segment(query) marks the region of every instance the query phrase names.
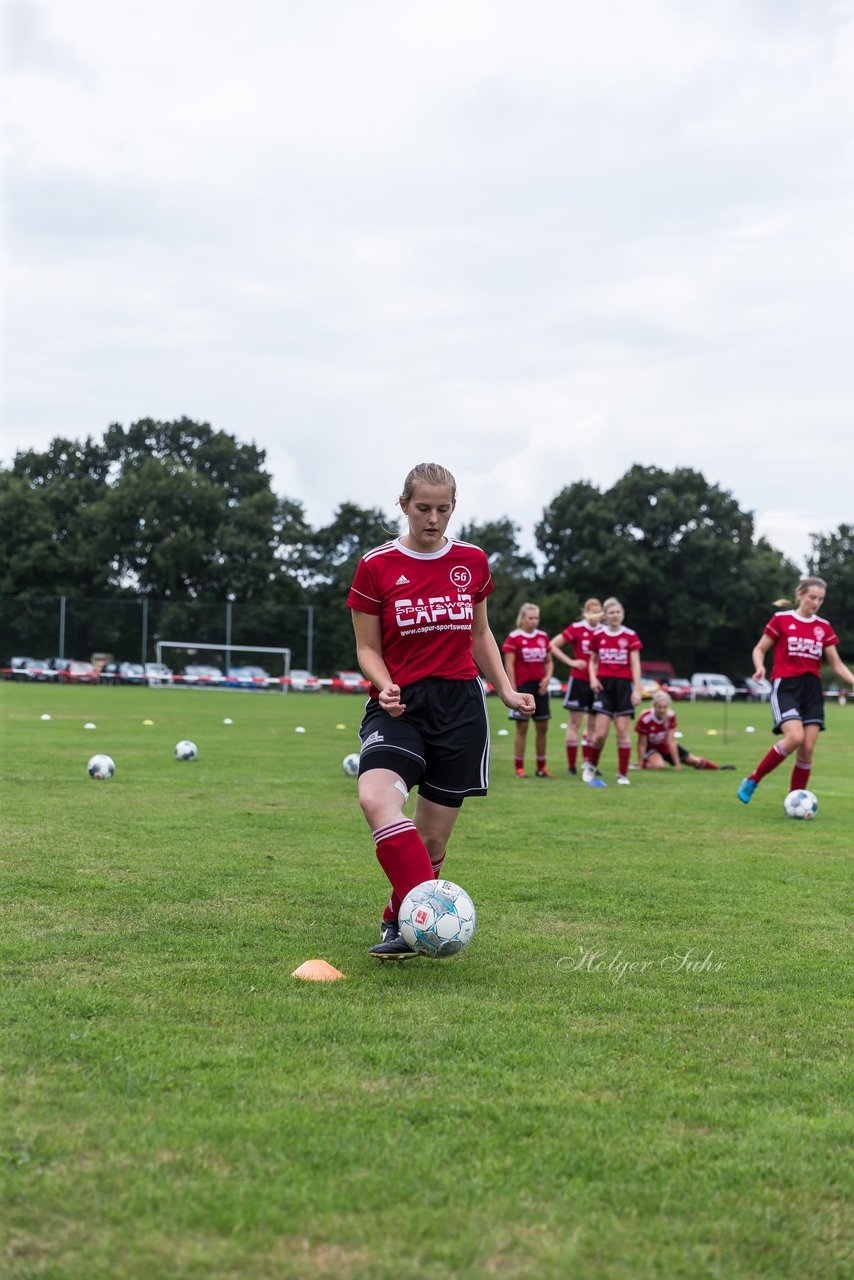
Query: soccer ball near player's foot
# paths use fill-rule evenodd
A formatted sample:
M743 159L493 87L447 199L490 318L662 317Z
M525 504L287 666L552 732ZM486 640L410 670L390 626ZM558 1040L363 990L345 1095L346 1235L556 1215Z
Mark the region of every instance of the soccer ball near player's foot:
M196 759L198 754L198 748L194 742L187 740L182 740L177 743L174 751L176 759L180 761L191 761Z
M448 880L433 880L421 883L409 892L402 903L398 917L401 936L411 948L429 957L443 958L456 954L470 941L476 926L476 912L473 902L464 889Z
M811 820L816 816L818 804L817 798L811 791L804 789L798 789L789 793L784 800L784 812L788 818Z
M348 776L354 777L358 775L360 754L354 753L350 753L343 759L342 764L344 773Z
M96 754L89 761L87 767L89 776L96 780L108 780L112 778L115 772L115 764L112 758L104 754Z

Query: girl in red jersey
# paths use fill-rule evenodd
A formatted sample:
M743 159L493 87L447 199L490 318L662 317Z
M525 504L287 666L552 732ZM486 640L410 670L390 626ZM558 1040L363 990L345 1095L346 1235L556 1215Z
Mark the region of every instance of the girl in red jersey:
M773 647L772 690L770 704L774 720L774 732L782 737L766 754L752 773L742 781L737 794L742 803L748 804L761 780L791 756L795 759L789 790L805 789L810 779L813 754L818 733L824 729L824 698L819 676L821 662L824 657L836 675L854 688L854 675L842 661L837 651L837 637L830 623L819 615L826 594L826 582L818 576L804 577L796 588L797 607L774 613L752 652L756 679L765 678L765 656ZM791 601L777 601L778 605L790 605Z
M590 598L584 604L581 619L571 624L550 640L552 655L571 669L563 706L569 711L566 738L567 769L571 777L576 775L580 728L583 716L587 716L586 729L582 737L582 761L585 766L589 764L589 756L594 736L594 715L592 711L593 695L590 684L589 660L591 639L602 621L602 605L598 599ZM566 642L572 646L572 657L567 656L563 649Z
M637 764L640 769L664 770L665 764L671 765L678 771L683 763L699 770L732 770L734 765L721 766L688 751L676 740L677 718L672 709L670 696L664 691L653 696L652 707L641 714L635 728L637 739Z
M588 785L601 787L608 785L595 772L613 718L616 725L618 760L617 784L629 785L627 772L631 754L630 723L634 716L634 708L641 699L639 654L642 645L637 633L623 625L624 613L623 606L615 597L604 601L604 623L590 640L590 684L594 694L593 709L596 714L594 745L590 754L590 764L583 769L583 779Z
M438 877L460 806L467 795L486 795L488 781L489 727L479 667L507 707L530 717L535 711L534 697L511 688L488 620L486 599L493 589L487 557L480 548L445 536L457 500L454 476L439 464L421 463L408 474L399 503L408 523L407 533L367 553L359 563L346 603L351 608L359 666L372 685L360 731L359 801L375 842L377 857L393 888L381 924L381 943L369 950L379 960L407 960L417 957L400 936L397 916L404 896L418 884ZM419 787L412 821L402 812L411 788Z
M548 686L553 670L553 663L547 634L539 628L540 610L534 603L524 603L517 614L516 629L508 635L502 646L506 673L512 687L519 692L532 694L535 701L534 721L536 725L536 777L552 778L546 766L546 739L550 716ZM517 777L524 778L524 757L529 719L512 710L509 716L517 721L514 748L514 766Z

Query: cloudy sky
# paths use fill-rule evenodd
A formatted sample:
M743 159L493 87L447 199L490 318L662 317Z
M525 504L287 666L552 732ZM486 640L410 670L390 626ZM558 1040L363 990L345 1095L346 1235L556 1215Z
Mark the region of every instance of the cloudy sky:
M458 475L461 520L512 517L528 547L544 505L565 485L582 478L607 487L632 464L696 467L756 515L757 529L802 564L812 532L854 520L852 313L854 309L854 0L288 0L3 0L6 132L3 182L4 372L0 458L57 436L99 436L109 423L189 415L264 447L277 493L302 500L312 524L326 523L342 499L389 510L412 463L437 459Z

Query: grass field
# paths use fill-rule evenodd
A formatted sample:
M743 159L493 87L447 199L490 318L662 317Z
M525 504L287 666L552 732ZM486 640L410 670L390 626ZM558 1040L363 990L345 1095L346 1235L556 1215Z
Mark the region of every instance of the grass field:
M342 756L355 749L361 699L349 697L4 685L0 689L3 760L2 1274L30 1278L233 1277L240 1280L522 1277L586 1280L851 1276L850 1145L850 850L854 820L854 707L830 706L812 783L821 804L813 824L782 817L789 769L764 782L748 809L734 798L739 779L771 743L767 707L731 707L707 704L678 709L687 747L738 767L735 773L632 774L632 787L595 791L565 776L558 702L549 739L554 781L514 778L510 736L494 736L491 796L465 804L445 869L477 902L479 931L461 957L389 970L369 959L386 891ZM289 976L304 959L322 957L346 973L346 982L304 983ZM97 750L117 760L113 781L91 782L85 762ZM199 760L179 765L171 749L184 736L198 742ZM492 730L511 727L495 702ZM603 758L613 782L613 742Z

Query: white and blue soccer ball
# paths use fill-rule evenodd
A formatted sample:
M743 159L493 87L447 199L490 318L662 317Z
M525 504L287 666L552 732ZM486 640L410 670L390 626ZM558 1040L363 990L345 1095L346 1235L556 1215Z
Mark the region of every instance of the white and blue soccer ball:
M198 749L195 743L189 740L181 740L176 745L174 751L175 757L180 761L191 761L196 759L198 755Z
M398 917L401 935L411 948L431 958L444 958L456 954L466 946L473 936L476 926L476 910L468 893L458 885L447 880L432 880L421 883L409 892L402 903Z
M342 764L343 771L347 776L354 777L358 775L360 757L358 753L351 753L344 757Z
M116 766L114 760L106 754L96 754L88 762L87 769L90 777L96 780L110 780L114 775Z
M784 800L784 812L787 817L796 819L811 820L816 816L818 805L817 797L811 791L804 789L798 789L790 792Z

